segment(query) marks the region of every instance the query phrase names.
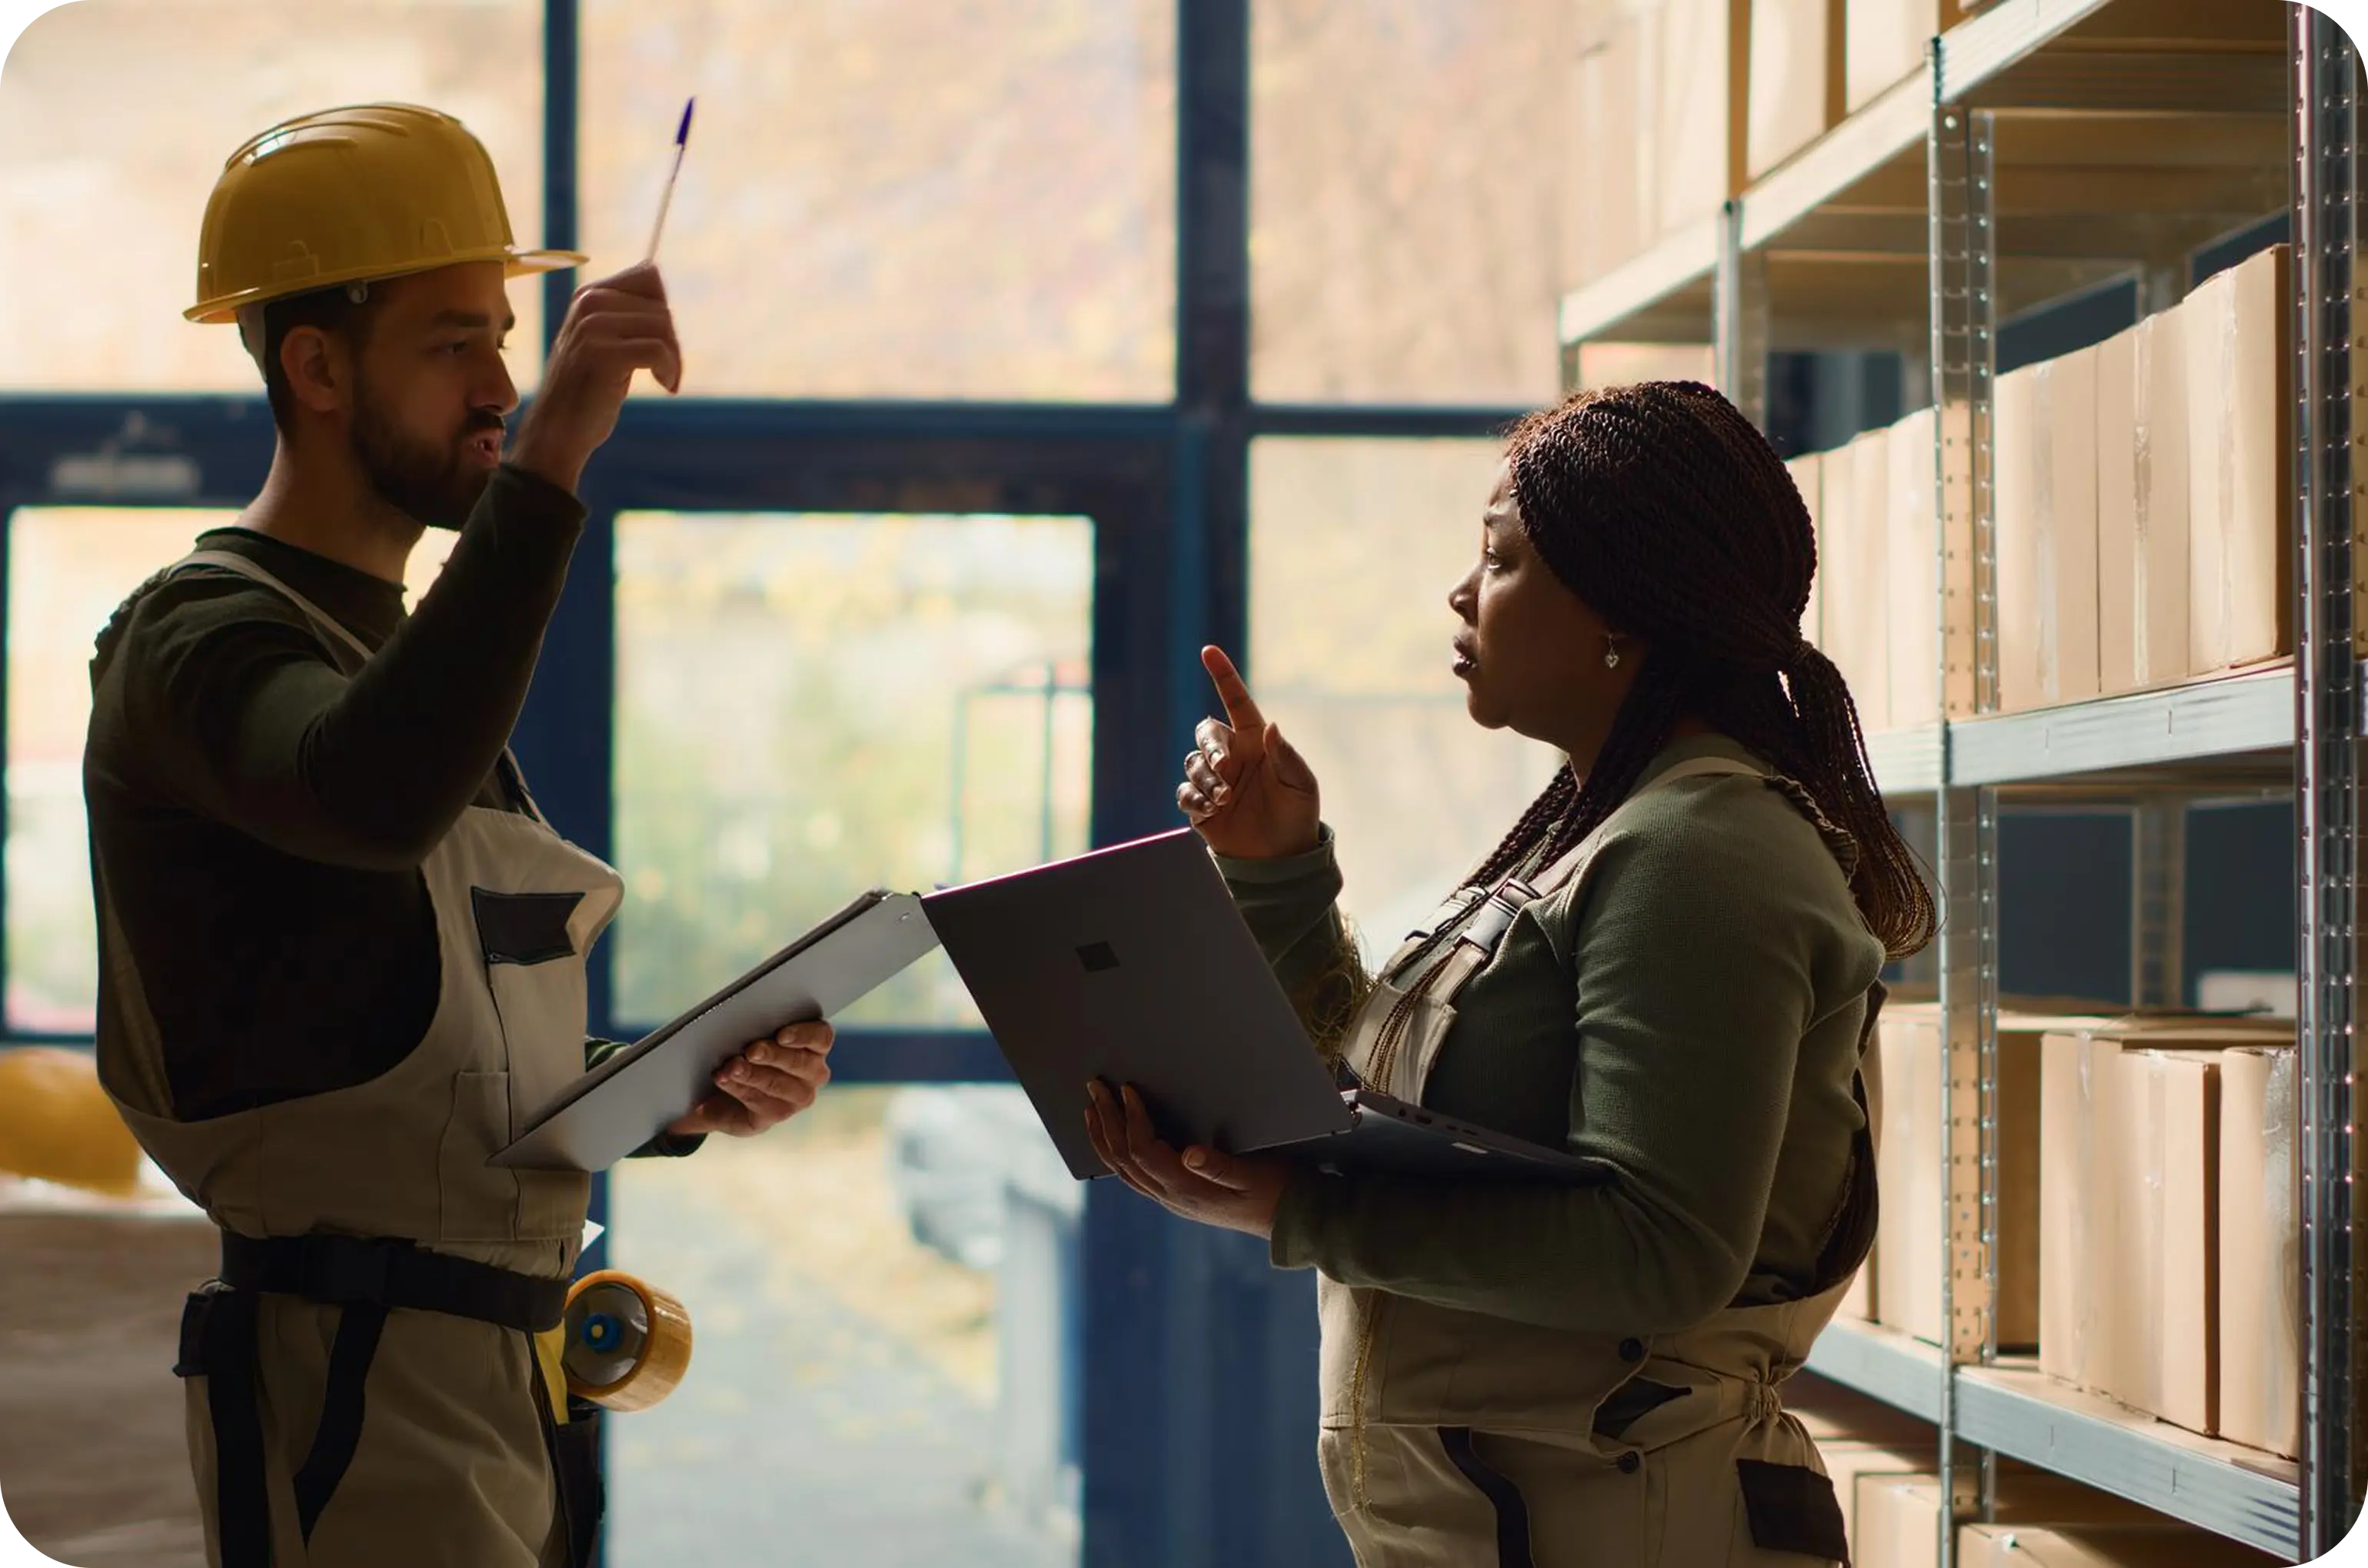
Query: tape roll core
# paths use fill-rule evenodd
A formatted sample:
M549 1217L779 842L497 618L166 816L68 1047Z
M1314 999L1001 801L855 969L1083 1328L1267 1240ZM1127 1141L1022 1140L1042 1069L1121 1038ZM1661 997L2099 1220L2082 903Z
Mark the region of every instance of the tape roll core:
M677 1387L688 1369L694 1344L689 1312L677 1297L622 1271L606 1270L584 1278L570 1290L565 1314L565 1344L562 1362L571 1393L608 1409L623 1413L644 1410L663 1401Z

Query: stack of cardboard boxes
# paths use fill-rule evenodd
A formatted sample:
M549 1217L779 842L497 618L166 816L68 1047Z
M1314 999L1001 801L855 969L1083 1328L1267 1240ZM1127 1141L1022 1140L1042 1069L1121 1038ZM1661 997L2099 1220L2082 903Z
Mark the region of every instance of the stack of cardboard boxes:
M2070 1196L2044 1203L2039 1351L2042 1370L2190 1429L2289 1457L2298 1454L2298 1260L2293 1030L2279 1023L2143 1018L2052 1031L2043 1042L2043 1193Z
M1855 1479L1853 1562L1857 1568L1937 1568L1944 1499L1937 1475L1863 1475ZM2052 1474L2002 1463L1997 1486L1995 1517L2008 1524L2102 1524L2141 1527L2164 1523L2163 1517L2137 1505Z
M1818 568L1815 622L1804 629L1843 675L1869 733L1972 714L1975 701L1971 562L1962 551L1950 552L1943 576L1933 410L1926 409L1888 428L1864 433L1847 447L1793 462L1793 478L1817 523Z
M2001 375L1995 389L1995 490L1998 694L2002 711L2020 711L2204 678L2292 653L2293 472L2290 458L2291 252L2278 245L2211 278L2184 302L2090 349ZM1820 588L1811 636L1843 672L1871 733L1974 712L1972 582L1968 550L1941 551L1933 416L1930 409L1816 459L1795 460L1793 474L1818 521Z
M1793 157L1860 107L1922 68L1930 40L1977 7L1965 0L1584 0L1569 105L1566 205L1575 246L1567 287L1584 286L1649 249L1663 237L1708 219L1751 182Z
M1993 1146L1997 1170L1992 1224L1998 1346L2007 1353L2037 1351L2043 1371L2119 1402L2137 1414L2292 1458L2298 1450L2298 1342L2293 1025L2280 1021L2152 1015L2110 1018L2010 1006L1998 1015ZM1939 1098L1943 1062L1938 1008L1907 1004L1887 1009L1878 1039L1884 1087L1877 1157L1882 1205L1871 1309L1878 1321L1935 1344L1946 1341L1939 1295L1945 1256ZM1974 1126L1974 1108L1952 1108L1961 1128Z
M1584 286L1633 259L1667 235L1712 216L1746 185L1752 0L1595 0L1583 16L1565 139L1571 148L1565 199L1573 244L1568 287Z
M2292 467L2288 439L2292 312L2289 250L2279 245L2207 280L2188 301L2095 347L2001 376L1997 385L1996 493L2000 707L2011 712L2202 677L2291 653Z

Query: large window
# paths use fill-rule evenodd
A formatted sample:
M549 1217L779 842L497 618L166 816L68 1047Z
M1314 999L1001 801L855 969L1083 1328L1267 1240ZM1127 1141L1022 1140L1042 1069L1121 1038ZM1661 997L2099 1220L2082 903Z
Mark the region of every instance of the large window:
M588 483L586 538L516 737L555 817L620 868L630 896L593 966L594 1030L627 1038L667 1018L869 888L925 891L1081 852L1091 835L1173 823L1174 757L1205 701L1192 651L1236 616L1220 502L1251 484L1247 657L1258 691L1320 772L1360 927L1383 951L1504 829L1554 764L1541 746L1473 727L1448 667L1446 593L1473 554L1494 441L1369 439L1373 404L1434 404L1456 433L1555 392L1556 168L1568 0L1253 0L1247 62L1231 10L1164 0L78 0L39 19L0 71L0 510L7 524L4 1032L70 1042L94 1027L96 956L80 773L92 639L125 594L252 494L272 449L256 373L230 330L188 324L201 213L225 158L257 131L301 112L390 98L452 111L488 145L521 244L545 243L544 196L600 277L645 255L684 98L699 107L659 252L685 352L683 400L637 391ZM940 955L848 1010L836 1087L784 1129L609 1172L599 1262L641 1272L690 1306L700 1348L672 1401L608 1426L609 1561L624 1568L765 1562L1070 1568L1092 1468L1098 1549L1203 1536L1232 1555L1330 1564L1341 1551L1305 1440L1314 1373L1302 1278L1269 1276L1242 1240L1174 1223L1117 1185L1074 1182L1016 1087L966 1081L996 1061L965 991ZM1215 402L1334 405L1241 453L1177 403L1179 319L1231 331L1249 277L1250 385L1209 384ZM517 281L511 368L523 388L538 379L544 289ZM1179 234L1231 235L1247 176L1251 254L1180 266ZM574 40L575 81L547 94L543 71ZM413 572L421 586L452 538L432 534ZM1178 118L1184 76L1211 85L1192 120ZM1176 1475L1212 1462L1223 1487L1177 1489ZM1247 65L1247 127L1224 98Z
M698 94L698 115L660 251L685 352L687 389L705 395L1165 401L1173 392L1176 0L947 0L939 4L785 4L779 0L700 0L689 6L584 0L581 227L598 276L644 255L684 98Z
M1092 711L1089 691L1093 525L1079 517L625 514L618 525L617 848L632 892L618 927L615 1012L621 1020L654 1023L676 1013L871 886L910 892L1015 869L1087 847ZM942 956L915 967L849 1011L852 1024L976 1027L977 1014Z
M90 710L89 667L95 639L121 602L150 575L186 554L199 532L235 521L228 510L69 507L19 508L6 521L8 564L6 663L6 1024L15 1033L87 1035L95 1025L97 956L81 764ZM432 582L459 535L431 530L413 554L408 584L416 596Z
M763 1140L714 1140L695 1160L632 1162L614 1175L615 1260L681 1293L700 1324L696 1375L666 1406L619 1424L612 1451L610 1560L627 1568L765 1562L1059 1568L1076 1560L1076 1218L1083 1198L1015 1087L951 1085L832 1088L814 1110ZM867 887L917 890L1014 869L1086 848L1093 714L1088 684L1095 528L1071 517L631 514L617 533L617 848L631 893L615 938L616 1015L630 1023L666 1017ZM950 963L936 954L844 1014L840 1061L860 1062L860 1028L977 1028L979 1019Z
M1558 200L1578 7L1561 0L1260 0L1253 6L1252 153L1253 390L1262 401L1519 404L1547 402L1556 391L1555 290L1564 278Z
M1494 440L1263 439L1253 448L1250 630L1253 690L1317 773L1325 816L1336 831L1346 884L1342 905L1360 928L1369 963L1378 963L1500 836L1551 776L1558 758L1544 745L1474 725L1452 668L1451 640L1458 625L1446 597L1477 557L1483 507L1502 448Z
M541 243L541 6L538 0L77 0L34 19L0 70L0 392L258 392L258 377L230 327L188 324L180 313L195 301L198 239L209 193L227 157L255 134L295 114L365 101L413 101L457 115L486 145L497 167L513 228L523 244ZM528 385L539 367L541 290L522 281L509 290L519 324L509 358L514 377Z

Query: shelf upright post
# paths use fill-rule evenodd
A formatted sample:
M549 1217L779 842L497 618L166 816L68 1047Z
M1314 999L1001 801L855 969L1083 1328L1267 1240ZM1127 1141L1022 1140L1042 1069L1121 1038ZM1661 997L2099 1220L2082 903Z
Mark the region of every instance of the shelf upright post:
M2169 1007L2182 1005L2185 994L2183 945L2187 799L2175 793L2141 798L2134 812L2133 858L2133 929L2131 999L2135 1006Z
M2295 256L2296 817L2299 856L2297 1142L2300 1169L2303 1446L2300 1547L2305 1561L2330 1551L2347 1534L2357 1511L2355 1273L2356 1142L2353 1130L2360 707L2354 608L2353 357L2359 62L2353 45L2331 18L2310 6L2294 6L2290 22L2294 74L2294 236Z
M1743 203L1730 199L1721 210L1719 248L1713 281L1713 357L1719 389L1756 426L1766 429L1770 308L1765 256L1743 248Z
M1944 724L1941 788L1936 799L1941 919L1939 962L1941 1018L1941 1132L1947 1256L1941 1283L1946 1353L1942 1358L1938 1460L1943 1494L1952 1500L1940 1525L1939 1563L1953 1568L1954 1513L1963 1497L1954 1435L1957 1365L1995 1359L1994 1265L1997 806L1995 790L1952 782L1949 731ZM1996 347L1994 141L1992 115L1938 102L1928 136L1929 228L1931 299L1931 363L1936 412L1935 478L1943 553L1941 581L1971 579L1970 597L1943 598L1943 614L1973 617L1975 707L1985 713L1998 708L1992 426ZM1986 1455L1977 1467L1980 1501L1987 1506L1994 1473ZM1952 574L1951 558L1971 568Z

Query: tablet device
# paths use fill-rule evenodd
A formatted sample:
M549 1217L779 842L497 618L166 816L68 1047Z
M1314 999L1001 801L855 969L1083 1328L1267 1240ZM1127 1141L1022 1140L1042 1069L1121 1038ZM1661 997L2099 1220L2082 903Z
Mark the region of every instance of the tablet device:
M1087 1080L1136 1085L1167 1142L1288 1154L1322 1166L1585 1182L1606 1178L1609 1168L1360 1089L1344 1093L1312 1045L1197 834L1188 828L1006 876L923 895L929 920L1070 1171L1080 1179L1106 1174L1083 1122Z
M916 896L874 889L694 1007L607 1060L534 1113L522 1134L493 1157L502 1167L601 1171L643 1145L715 1089L713 1074L728 1059L790 1023L832 1017L936 948L938 940Z

